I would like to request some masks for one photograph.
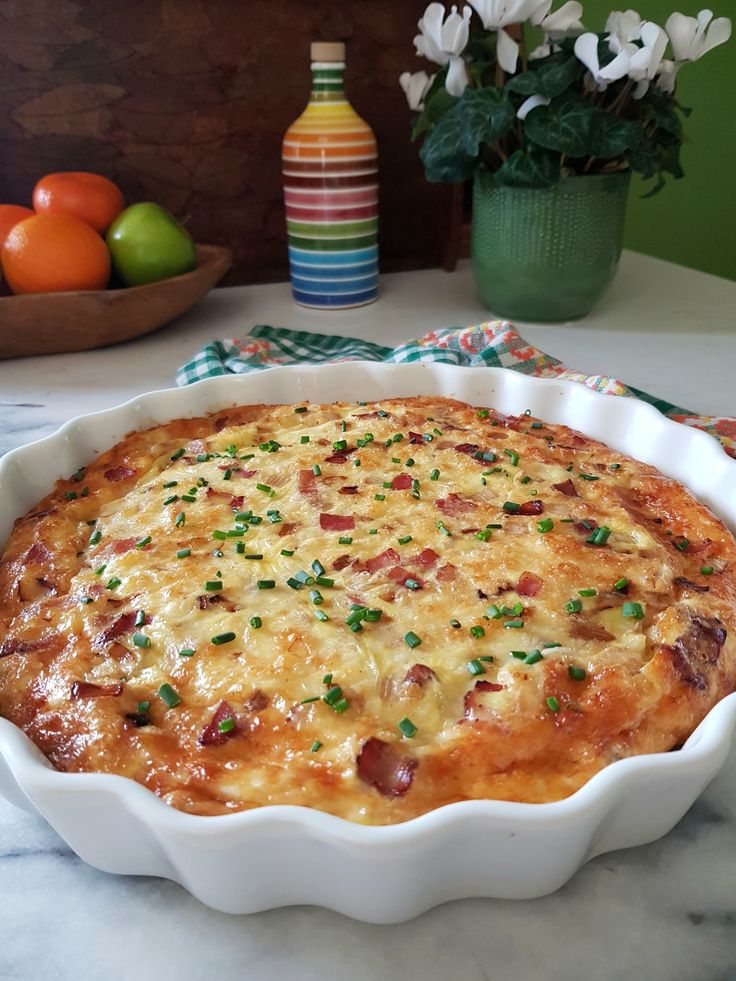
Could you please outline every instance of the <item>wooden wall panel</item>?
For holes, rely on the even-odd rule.
[[[409,132],[409,113],[397,80],[402,69],[418,67],[411,42],[425,0],[96,0],[4,0],[0,4],[0,202],[28,203],[36,178],[52,170],[86,169],[106,174],[119,183],[129,201],[154,199],[185,220],[197,241],[226,244],[235,251],[235,264],[227,282],[251,282],[285,278],[287,270],[279,159],[282,133],[303,107],[309,93],[309,41],[344,40],[348,43],[347,93],[356,108],[376,130],[380,150],[382,267],[386,270],[438,265],[448,196],[443,189],[426,185]]]

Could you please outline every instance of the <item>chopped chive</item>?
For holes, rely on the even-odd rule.
[[[537,430],[543,428],[543,423],[541,422],[533,422],[531,425],[531,429],[533,429]]]
[[[378,533],[378,529],[376,528],[372,529],[369,529],[368,535],[375,535]]]
[[[212,537],[214,540],[223,541],[227,539],[227,533],[220,530],[216,530],[212,532]]]
[[[149,637],[139,632],[135,632],[132,637],[133,642],[135,646],[142,648],[147,648],[151,646],[151,641]]]
[[[341,536],[338,540],[338,544],[348,545],[352,544],[353,540],[352,536]]]
[[[257,489],[267,494],[271,494],[272,490],[271,486],[263,483],[259,483],[255,485]]]
[[[496,454],[490,451],[478,451],[474,453],[474,458],[481,461],[486,462],[495,462],[497,458]],[[517,463],[513,465],[518,465],[518,455],[515,454],[517,461]]]
[[[235,544],[235,550],[237,554],[245,554],[245,543],[241,541],[237,541]]]
[[[353,466],[356,467],[360,467],[361,465],[361,461],[359,458],[355,458],[353,462]]]
[[[430,480],[435,481],[439,480],[440,472],[438,469],[433,469],[430,473]]]
[[[308,435],[304,435],[300,437],[300,442],[302,445],[307,444],[310,442],[310,436]]]
[[[298,579],[294,577],[288,577],[286,581],[290,588],[295,590],[299,590],[303,588],[304,583]]]
[[[315,753],[323,746],[323,743],[318,740],[314,740],[310,748],[310,752]]]
[[[437,527],[440,532],[447,537],[451,537],[452,535],[451,531],[447,528],[442,520],[437,521]]]
[[[196,456],[197,462],[207,462],[211,458],[212,454],[206,453],[201,453]]]
[[[412,721],[407,717],[398,722],[398,727],[405,738],[413,738],[418,730]]]
[[[164,701],[168,708],[174,708],[182,702],[180,697],[170,684],[165,683],[160,686],[158,693],[159,697]]]
[[[469,632],[472,637],[477,639],[485,635],[485,629],[481,625],[477,625],[470,628]]]
[[[349,703],[347,699],[343,697],[331,706],[336,713],[341,713],[347,710],[349,706]]]
[[[523,620],[519,619],[515,619],[513,620],[509,620],[504,623],[504,628],[515,629],[524,629],[524,624]]]
[[[592,597],[597,595],[597,590],[593,588],[587,588],[578,591],[579,596],[584,597]]]
[[[146,614],[144,610],[139,610],[136,614],[134,622],[134,626],[137,627],[144,625],[146,618]]]
[[[318,609],[314,611],[315,617],[319,620],[323,622],[329,621],[329,617],[323,610]]]
[[[303,699],[300,702],[301,705],[309,704],[320,701],[320,696],[314,696]]]
[[[507,501],[502,504],[502,509],[508,513],[516,513],[520,508],[519,504],[511,501]]]
[[[250,626],[255,629],[261,628],[263,622],[261,616],[254,616],[250,618]]]
[[[576,666],[572,665],[568,667],[568,674],[571,679],[577,681],[581,681],[585,679],[588,673],[583,668]]]
[[[488,417],[490,413],[488,409],[482,409],[478,411],[477,416],[480,419],[484,419]]]
[[[327,685],[331,685],[333,677],[332,673],[328,673],[323,677],[322,682],[322,683]]]
[[[307,407],[305,406],[299,406],[294,409],[294,413],[299,414],[306,413],[307,411]]]
[[[259,590],[268,589],[274,589],[276,584],[274,580],[259,580],[257,583],[257,587]]]
[[[381,493],[378,493],[374,494],[374,499],[380,501],[384,501],[385,499],[385,495]]]
[[[524,485],[530,483],[532,478],[528,475],[524,475],[520,480],[519,482]]]
[[[338,685],[332,685],[323,697],[324,702],[329,705],[333,705],[343,697],[343,693],[341,687]]]
[[[615,471],[621,468],[621,464],[617,463],[614,463],[609,466],[609,470],[614,471]]]
[[[321,576],[326,572],[325,568],[319,560],[314,560],[311,564],[311,568],[316,576]]]
[[[228,718],[223,720],[218,723],[218,730],[222,733],[226,734],[235,730],[236,726],[234,719]]]
[[[519,466],[518,465],[520,458],[518,453],[512,450],[508,449],[504,449],[504,454],[509,457],[509,458],[513,467]]]
[[[379,609],[370,608],[365,611],[364,621],[369,622],[374,622],[379,621],[382,617],[383,611]]]
[[[683,552],[686,551],[690,543],[688,539],[682,538],[679,542],[673,543],[676,549]]]
[[[186,649],[182,649],[178,652],[178,656],[186,658],[194,656],[196,650],[188,648],[184,648]]]
[[[516,659],[523,660],[527,657],[527,653],[528,652],[524,651],[513,650],[509,652],[511,656]]]
[[[586,542],[597,546],[603,546],[607,543],[608,539],[612,533],[611,529],[604,526],[600,526],[592,531],[591,535],[586,540]]]
[[[163,501],[163,505],[166,506],[178,501],[178,495],[174,494],[169,497]]]
[[[196,501],[196,496],[191,494],[186,494],[188,495],[182,495],[180,500],[190,503],[192,503]]]
[[[221,549],[217,548],[217,549],[213,550],[212,554],[215,558],[216,557],[220,558],[224,556],[224,552]]]
[[[622,614],[625,618],[640,619],[644,618],[644,610],[641,604],[637,602],[625,602],[621,608]]]
[[[89,488],[90,487],[84,486],[80,492],[80,497],[84,497],[88,496],[89,492]]]
[[[103,574],[106,568],[106,564],[103,564],[95,570],[95,575],[99,576]]]
[[[175,520],[175,527],[179,528],[184,526],[186,522],[186,515],[182,510],[177,516]]]
[[[223,584],[221,580],[217,579],[216,580],[204,581],[204,587],[205,591],[218,591],[223,588]]]
[[[487,527],[483,529],[475,534],[475,538],[482,541],[488,541],[492,535],[492,529]]]
[[[581,472],[579,472],[579,477],[585,480],[590,481],[596,481],[601,478],[598,476],[592,475]]]
[[[78,494],[74,491],[67,491],[69,492],[65,492],[64,496],[67,500],[72,501],[76,499],[77,499]]]
[[[551,696],[546,699],[546,704],[550,711],[557,714],[560,710],[560,705],[558,700],[555,696]]]
[[[333,449],[338,451],[347,449],[347,441],[343,439],[339,439],[341,440],[333,441]]]
[[[319,465],[320,464],[315,464],[312,466],[312,470],[315,476],[317,476],[321,475],[321,469]]]
[[[283,556],[290,557],[294,555],[294,550],[290,549],[282,549],[279,553]]]
[[[250,521],[253,515],[252,510],[241,512],[237,512],[234,517],[234,520],[238,522],[245,522]]]
[[[452,618],[449,622],[450,626],[456,629],[460,628],[462,626],[460,621],[455,618]]]
[[[530,665],[537,663],[543,659],[543,656],[540,650],[535,649],[528,653],[524,659],[524,663]]]
[[[564,607],[564,610],[569,613],[576,613],[582,611],[582,602],[578,599],[572,599],[566,603]]]
[[[413,537],[410,535],[405,535],[407,536],[399,537],[397,540],[400,545],[406,544],[412,541]]]
[[[102,533],[100,530],[96,530],[90,537],[88,541],[88,545],[93,546],[97,544],[101,541],[102,537]]]
[[[416,648],[422,643],[421,639],[417,634],[412,631],[410,631],[405,634],[404,639],[406,644],[412,649]]]
[[[315,583],[318,587],[319,586],[326,588],[330,588],[334,587],[334,579],[329,577],[320,576],[316,578]]]
[[[538,532],[544,534],[550,532],[554,527],[554,523],[553,519],[548,517],[541,520],[537,522],[537,528]]]
[[[252,560],[259,561],[263,559],[263,553],[250,553],[248,554],[244,554],[244,559],[248,560]]]
[[[544,649],[549,649],[558,648],[562,646],[559,642],[547,642],[542,645]]]
[[[81,598],[81,602],[86,605],[93,603],[94,601],[93,597],[87,596],[85,596]]]
[[[314,605],[319,606],[324,603],[324,599],[321,593],[316,589],[311,590],[309,595],[311,601]]]
[[[121,584],[121,580],[117,577],[111,577],[106,586],[107,589],[112,590],[116,589]]]
[[[478,660],[482,662],[493,663],[494,661],[494,657],[490,655],[482,655],[478,657]]]
[[[407,467],[413,467],[415,463],[414,459],[410,457],[406,460],[404,465]]]
[[[180,459],[185,453],[185,448],[182,447],[175,451],[175,453],[171,455],[170,459],[173,461]]]
[[[502,616],[502,610],[495,604],[493,604],[487,608],[486,614],[489,618],[494,619],[500,619]]]
[[[228,481],[231,479],[233,473],[232,469],[228,468],[223,473],[223,480]]]
[[[191,548],[184,548],[177,551],[176,556],[178,559],[182,559],[191,556]]]
[[[700,570],[702,575],[712,575],[714,571],[714,566],[702,566]]]
[[[229,631],[213,636],[210,641],[215,645],[219,646],[231,642],[237,637],[234,631]]]
[[[626,578],[622,577],[614,583],[614,589],[618,591],[624,590],[628,586],[630,581]]]
[[[139,702],[137,706],[137,712],[145,714],[150,710],[150,701],[145,700]]]
[[[486,673],[486,670],[483,664],[477,659],[473,659],[468,662],[467,667],[470,674],[474,676],[479,675]]]

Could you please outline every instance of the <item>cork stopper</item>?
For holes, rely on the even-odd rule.
[[[310,57],[313,62],[344,62],[346,49],[344,42],[312,42],[310,48]]]

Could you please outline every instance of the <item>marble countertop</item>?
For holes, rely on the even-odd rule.
[[[736,753],[672,834],[652,845],[595,858],[555,895],[524,902],[470,900],[448,904],[400,926],[369,926],[316,908],[290,908],[241,918],[207,910],[176,884],[152,879],[112,877],[83,864],[43,822],[0,802],[0,979],[57,979],[125,981],[134,977],[199,978],[318,979],[349,976],[354,981],[401,978],[566,981],[572,975],[587,979],[666,981],[724,981],[736,978]],[[476,322],[488,316],[475,298],[467,266],[453,274],[429,271],[383,276],[381,301],[368,308],[324,315],[294,307],[285,284],[218,290],[180,321],[142,340],[92,353],[0,362],[0,453],[51,432],[73,415],[116,404],[144,391],[173,385],[174,370],[207,340],[244,334],[255,322],[348,334],[393,344],[438,326]],[[699,412],[734,413],[732,392],[736,347],[736,284],[632,253],[625,253],[619,274],[601,309],[582,321],[560,327],[520,325],[527,339],[576,368],[609,374]]]

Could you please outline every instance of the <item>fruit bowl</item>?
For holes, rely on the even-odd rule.
[[[143,286],[93,291],[79,291],[0,296],[0,359],[87,350],[126,341],[152,332],[190,309],[218,282],[231,265],[233,253],[225,247],[210,245],[197,245],[197,267],[190,272]]]

